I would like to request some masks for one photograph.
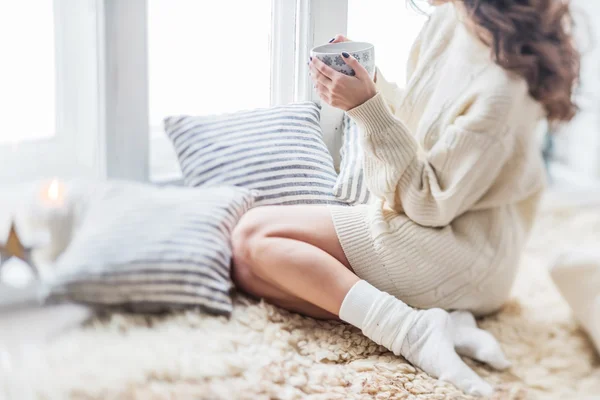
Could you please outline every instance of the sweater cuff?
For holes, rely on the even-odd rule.
[[[349,110],[347,113],[357,124],[365,135],[369,136],[375,133],[387,131],[391,127],[398,124],[398,122],[391,112],[382,93],[377,93],[376,95],[361,105]]]
[[[379,160],[389,165],[393,165],[396,172],[402,174],[414,159],[417,155],[419,145],[408,128],[399,119],[395,118],[388,107],[383,95],[379,93],[371,99],[360,106],[348,111],[348,115],[356,122],[370,146],[365,146],[365,151],[372,154]],[[365,169],[367,164],[365,161]]]

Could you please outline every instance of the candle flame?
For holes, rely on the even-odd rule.
[[[47,195],[48,195],[48,199],[52,201],[58,201],[59,199],[59,183],[57,179],[53,179],[49,185]]]

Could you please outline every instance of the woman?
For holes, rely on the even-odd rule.
[[[534,132],[541,118],[554,122],[571,120],[576,110],[571,98],[578,73],[578,57],[569,32],[569,7],[563,0],[432,0],[438,6],[412,48],[404,91],[387,82],[379,72],[374,83],[361,65],[347,53],[341,54],[357,75],[351,78],[336,72],[315,58],[310,63],[312,77],[322,101],[347,112],[362,131],[365,179],[376,201],[368,206],[348,207],[285,206],[254,209],[243,218],[234,234],[234,280],[244,291],[285,308],[318,318],[339,318],[361,329],[368,337],[436,377],[447,380],[470,394],[489,395],[493,389],[462,362],[457,352],[504,369],[508,365],[497,342],[487,333],[478,329],[470,312],[483,315],[499,309],[508,297],[523,246],[532,225],[545,180],[544,166]],[[444,310],[464,310],[450,315]]]

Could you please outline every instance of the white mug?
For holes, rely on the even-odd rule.
[[[355,76],[355,71],[346,64],[342,55],[342,51],[351,54],[367,71],[373,79],[375,72],[375,50],[372,44],[364,42],[341,42],[322,45],[316,47],[311,50],[311,56],[316,57],[335,70],[350,76]]]

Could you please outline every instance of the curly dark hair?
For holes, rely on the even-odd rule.
[[[576,47],[572,36],[573,20],[570,8],[570,0],[447,0],[462,3],[468,16],[475,25],[477,34],[482,41],[491,48],[492,58],[498,65],[523,77],[527,82],[531,96],[544,106],[549,121],[553,123],[572,120],[578,109],[573,98],[574,91],[579,79],[580,63],[580,54]],[[414,6],[416,0],[409,0]]]

